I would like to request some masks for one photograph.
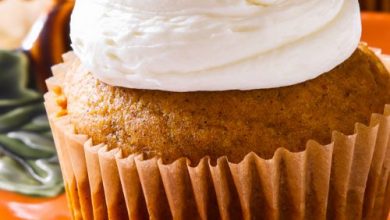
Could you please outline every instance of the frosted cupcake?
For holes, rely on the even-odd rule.
[[[53,68],[55,77],[48,80],[49,92],[46,96],[46,106],[51,122],[62,167],[70,205],[75,218],[146,219],[276,219],[280,218],[307,219],[339,218],[356,219],[384,219],[388,212],[389,191],[387,187],[389,180],[388,138],[390,132],[388,110],[385,105],[390,102],[390,76],[381,60],[364,45],[359,45],[361,31],[358,1],[245,1],[241,0],[223,1],[94,1],[77,1],[72,17],[71,30],[74,51],[64,56],[65,63]]]

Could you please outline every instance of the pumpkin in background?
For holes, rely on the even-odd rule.
[[[359,1],[361,5],[362,10],[379,11],[390,11],[390,0],[359,0]]]
[[[51,66],[60,63],[62,60],[62,54],[70,50],[70,44],[69,29],[70,17],[74,4],[74,0],[53,0],[53,5],[46,15],[41,17],[33,26],[29,34],[25,40],[22,46],[23,51],[27,54],[30,59],[30,71],[31,79],[36,88],[43,92],[47,90],[44,81],[51,76]]]

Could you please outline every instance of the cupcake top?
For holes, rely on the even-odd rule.
[[[71,36],[74,50],[84,66],[100,80],[110,85],[129,88],[174,91],[201,91],[246,90],[281,87],[295,84],[312,79],[332,69],[347,59],[356,49],[360,40],[361,31],[358,0],[205,0],[201,1],[195,0],[81,0],[76,2],[71,24]]]

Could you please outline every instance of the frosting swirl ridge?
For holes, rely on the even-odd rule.
[[[110,85],[130,88],[175,91],[208,91],[261,89],[293,85],[316,77],[332,69],[347,59],[357,47],[360,40],[361,32],[360,16],[358,0],[200,0],[78,0],[72,16],[71,29],[72,46],[84,66],[102,81]]]

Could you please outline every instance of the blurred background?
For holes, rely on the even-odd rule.
[[[390,11],[390,0],[359,0],[361,5],[362,10],[379,11]]]

